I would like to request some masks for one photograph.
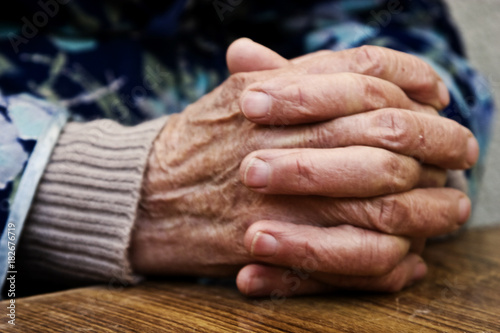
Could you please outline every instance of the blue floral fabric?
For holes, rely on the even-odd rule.
[[[163,115],[182,111],[185,107],[216,87],[228,76],[224,53],[232,41],[240,37],[248,37],[269,47],[288,58],[323,49],[340,50],[368,44],[382,46],[417,55],[432,65],[444,79],[452,95],[451,105],[441,112],[443,116],[454,119],[472,130],[480,142],[482,153],[478,165],[467,173],[473,199],[483,172],[485,154],[490,135],[490,126],[494,107],[488,83],[468,62],[457,31],[450,19],[445,4],[437,0],[329,0],[325,1],[243,0],[188,1],[184,0],[161,1],[107,0],[18,0],[0,14],[0,231],[9,217],[14,198],[37,141],[52,117],[62,109],[67,110],[72,121],[87,121],[99,118],[108,118],[131,125]],[[22,183],[35,189],[38,179],[32,179]]]

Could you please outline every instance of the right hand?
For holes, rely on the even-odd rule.
[[[441,168],[469,168],[474,162],[474,153],[466,144],[473,136],[469,131],[452,121],[429,114],[432,108],[413,101],[396,85],[386,80],[354,73],[308,74],[299,65],[295,67],[233,75],[215,90],[187,108],[183,113],[173,116],[155,142],[145,177],[137,225],[132,238],[131,258],[134,269],[142,274],[180,274],[221,276],[234,274],[245,265],[262,262],[290,267],[301,262],[293,254],[298,249],[313,251],[322,262],[321,271],[326,274],[352,275],[372,282],[353,285],[366,289],[382,289],[387,277],[400,276],[400,288],[413,279],[418,260],[406,260],[412,239],[429,237],[455,230],[469,217],[470,203],[465,194],[452,189],[432,188],[444,185],[445,173]],[[245,119],[241,111],[256,106],[247,100],[249,91],[265,89],[275,93],[271,109],[260,125]],[[274,231],[281,233],[278,257],[258,255],[253,238],[248,242],[248,237]],[[258,176],[258,160],[263,161],[269,172],[267,177]],[[307,231],[316,238],[307,240],[294,231],[294,226],[303,233]],[[239,277],[241,291],[252,294],[244,283]],[[324,103],[330,94],[337,97],[333,103]],[[413,70],[418,70],[419,62],[407,64]],[[288,122],[293,124],[312,123],[308,125],[280,126]],[[422,166],[412,156],[430,163]],[[328,257],[339,250],[344,256]],[[424,146],[420,137],[422,133],[426,136]],[[343,243],[340,238],[354,240]]]

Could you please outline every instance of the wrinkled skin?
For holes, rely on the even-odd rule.
[[[237,280],[239,289],[246,295],[264,296],[280,287],[286,295],[323,292],[338,288],[396,291],[424,277],[427,269],[420,255],[426,238],[455,231],[467,220],[470,212],[470,201],[463,192],[445,187],[446,169],[468,169],[477,161],[478,145],[471,132],[455,122],[438,116],[436,111],[448,103],[449,97],[440,79],[429,66],[412,56],[376,47],[368,47],[340,52],[320,52],[289,61],[249,40],[238,40],[228,50],[228,65],[233,74],[220,86],[179,114],[172,116],[156,140],[148,162],[136,226],[133,234],[130,255],[134,271],[144,274],[170,275],[231,276],[239,272]],[[297,284],[290,277],[290,266],[307,271],[307,277]]]

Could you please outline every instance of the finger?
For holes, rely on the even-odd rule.
[[[414,157],[422,163],[435,165],[444,169],[469,169],[476,163],[479,156],[479,144],[470,130],[452,120],[446,118],[399,109],[389,108],[340,118],[327,122],[306,127],[294,127],[286,128],[288,135],[295,138],[300,137],[304,142],[308,142],[307,148],[330,148],[362,145],[383,148],[404,155]],[[275,132],[275,141],[283,140],[283,132]]]
[[[431,105],[439,111],[449,104],[450,98],[448,90],[440,77],[432,67],[417,56],[381,47],[365,45],[361,47],[338,52],[322,51],[319,55],[313,53],[291,61],[291,63],[304,68],[305,72],[313,74],[319,73],[326,74],[330,73],[349,72],[373,76],[389,81],[400,87],[413,99],[421,103]]]
[[[227,51],[226,58],[228,67],[231,74],[243,72],[249,72],[275,69],[284,67],[289,65],[289,61],[270,49],[247,38],[240,38],[230,45]]]
[[[471,203],[467,196],[461,191],[449,188],[430,188],[428,189],[417,189],[398,194],[364,199],[355,198],[349,199],[337,199],[324,197],[304,196],[271,196],[259,206],[259,212],[255,213],[256,219],[281,220],[296,224],[314,225],[324,227],[332,227],[346,224],[365,229],[377,231],[385,234],[412,237],[412,250],[418,253],[421,246],[416,238],[428,238],[451,233],[457,230],[468,220],[471,210]]]
[[[251,264],[242,268],[237,275],[236,284],[241,293],[247,296],[256,297],[287,297],[295,295],[307,295],[323,293],[335,290],[335,287],[311,278],[309,273],[297,269],[289,269],[273,266],[269,266],[258,264]]]
[[[390,82],[374,77],[348,73],[337,73],[339,74],[321,75],[279,76],[266,81],[253,83],[245,89],[240,99],[240,107],[247,119],[259,124],[281,124],[290,125],[316,122],[333,119],[349,115],[390,107],[419,111],[436,113],[434,109],[425,108],[409,99],[401,89]]]
[[[396,292],[424,278],[427,272],[427,267],[422,259],[414,254],[408,254],[394,269],[387,274],[379,276],[362,277],[358,276],[319,274],[300,267],[291,269],[255,264],[245,266],[239,273],[237,277],[237,286],[242,293],[248,296],[290,297],[296,295],[315,294],[329,292],[336,290],[362,290],[388,292]]]
[[[273,221],[261,221],[253,224],[248,228],[244,238],[244,246],[252,257],[261,262],[288,267],[309,267],[311,270],[335,274],[358,275],[381,275],[390,272],[402,259],[408,252],[410,245],[409,239],[384,234],[369,230],[353,227],[349,225],[327,228]]]
[[[270,194],[305,195],[319,195],[333,197],[370,197],[402,192],[427,184],[444,186],[446,179],[446,173],[437,169],[425,167],[413,158],[393,153],[384,149],[361,146],[330,149],[279,149],[259,150],[248,155],[240,165],[240,176],[244,184],[256,192]]]

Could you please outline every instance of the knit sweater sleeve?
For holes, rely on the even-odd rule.
[[[146,167],[146,163],[152,144],[168,117],[167,116],[132,127],[124,127],[110,120],[100,120],[87,123],[70,123],[65,126],[38,187],[36,196],[20,242],[18,260],[23,270],[23,275],[40,276],[56,276],[75,283],[91,283],[98,282],[128,284],[133,284],[139,281],[141,277],[133,273],[128,258],[128,249],[136,215],[143,175]]]

